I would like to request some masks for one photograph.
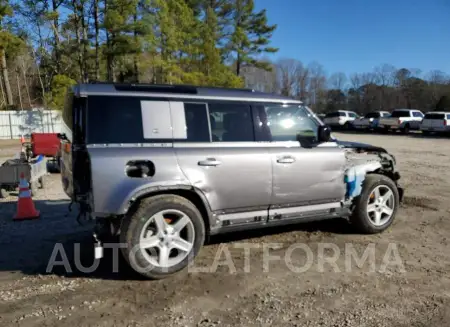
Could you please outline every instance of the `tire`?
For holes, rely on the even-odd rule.
[[[32,182],[30,182],[30,187],[29,185],[30,189],[31,195],[33,198],[36,194],[37,196],[38,190],[38,182],[36,181]]]
[[[344,125],[344,130],[349,131],[351,128],[351,126],[349,122],[346,122]]]
[[[355,206],[352,214],[350,218],[350,221],[357,231],[364,234],[373,234],[382,232],[388,228],[394,221],[399,204],[399,193],[396,184],[389,178],[383,175],[377,174],[368,174],[363,184],[362,193],[354,201]],[[372,194],[376,189],[380,190],[380,195],[386,195],[381,193],[381,189],[388,189],[392,191],[392,197],[390,197],[390,204],[392,204],[392,213],[390,217],[385,213],[380,213],[380,220],[378,224],[374,223],[376,211],[368,213],[369,200]],[[373,209],[375,205],[373,202],[369,204],[374,204]],[[382,220],[384,216],[385,221]]]
[[[39,185],[41,189],[44,189],[47,183],[47,179],[46,176],[43,176],[38,179]]]
[[[409,124],[406,124],[402,130],[402,133],[405,134],[409,134],[410,130],[410,128]]]
[[[187,267],[188,265],[198,254],[205,241],[205,227],[203,219],[199,211],[194,204],[185,198],[175,195],[158,195],[143,200],[140,204],[138,208],[123,220],[120,235],[120,240],[122,249],[122,253],[131,268],[143,276],[150,279],[160,279],[165,278]],[[169,211],[181,213],[188,217],[189,221],[182,231],[189,238],[190,233],[191,239],[186,242],[191,244],[190,250],[182,253],[175,246],[167,252],[169,257],[174,251],[180,255],[180,261],[175,261],[174,265],[161,266],[161,246],[166,248],[171,248],[172,241],[162,240],[161,237],[169,237],[170,233],[165,235],[160,233],[156,224],[156,216],[162,217],[159,215],[164,212],[163,226],[167,227],[165,220]],[[151,232],[149,239],[157,239],[157,245],[149,250],[142,249],[140,246],[141,237]],[[176,223],[167,226],[176,226]],[[151,256],[156,254],[156,258]],[[142,269],[146,267],[150,269]]]
[[[0,185],[0,198],[6,198],[10,195],[9,194],[6,189],[2,188],[1,187]]]
[[[422,131],[422,135],[425,136],[429,136],[432,134],[428,131]]]

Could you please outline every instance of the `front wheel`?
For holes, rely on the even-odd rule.
[[[196,257],[205,240],[205,227],[201,214],[194,204],[185,198],[175,195],[158,195],[142,201],[137,210],[129,216],[124,218],[120,235],[121,243],[127,247],[121,249],[125,259],[135,271],[150,279],[162,279],[183,269]]]
[[[383,175],[377,174],[371,174],[366,176],[363,187],[362,193],[355,200],[355,206],[350,221],[360,233],[370,234],[379,233],[387,229],[393,223],[399,204],[399,194],[396,184],[389,178]]]

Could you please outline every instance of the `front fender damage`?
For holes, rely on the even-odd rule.
[[[345,150],[346,154],[345,180],[346,188],[346,193],[344,201],[344,205],[348,208],[352,207],[353,199],[361,194],[364,181],[367,175],[373,173],[381,174],[386,176],[393,180],[397,186],[398,192],[399,192],[400,202],[402,202],[403,198],[404,190],[399,184],[400,175],[396,168],[396,160],[394,156],[388,153],[385,149],[363,144],[349,142],[341,145]]]

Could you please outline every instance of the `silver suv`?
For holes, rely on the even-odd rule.
[[[330,131],[312,111],[301,102],[290,98],[244,89],[229,89],[186,86],[127,84],[80,84],[68,92],[63,118],[63,130],[61,134],[61,167],[64,190],[79,206],[79,215],[95,219],[97,227],[94,234],[101,249],[105,231],[119,237],[124,257],[132,268],[149,278],[162,278],[183,269],[193,260],[208,237],[220,233],[341,217],[347,218],[358,231],[364,233],[379,233],[392,224],[404,192],[397,182],[400,176],[395,167],[395,158],[383,149],[364,144],[341,142],[331,136]]]

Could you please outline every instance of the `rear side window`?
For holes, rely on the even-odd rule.
[[[134,97],[110,97],[92,96],[88,98],[87,123],[87,142],[91,144],[125,143],[178,142],[210,142],[208,119],[206,104],[159,101]],[[176,116],[171,118],[171,112]]]
[[[92,144],[105,143],[141,143],[145,142],[142,122],[142,117],[140,99],[136,97],[108,97],[93,96],[88,97],[87,132],[87,142]]]
[[[208,122],[208,116],[207,111],[206,104],[190,103],[184,103],[184,110],[186,119],[187,139],[188,142],[210,142],[210,138]]]
[[[74,95],[72,92],[68,92],[66,96],[64,108],[62,114],[62,119],[66,129],[72,131],[73,127],[73,107]]]
[[[450,114],[447,114],[446,117],[447,120],[450,120]]]
[[[338,111],[337,116],[341,117],[345,117],[346,115],[346,113],[344,112],[339,112]]]
[[[422,118],[423,116],[424,115],[420,112],[416,112],[418,111],[414,112],[413,113],[413,117],[417,117]]]
[[[348,117],[354,118],[358,117],[357,116],[355,113],[351,112],[347,114],[350,116]]]
[[[445,119],[445,115],[443,114],[431,113],[427,113],[424,118],[425,119]],[[448,118],[448,115],[447,116]]]
[[[395,118],[404,117],[410,117],[410,113],[409,111],[405,111],[401,110],[403,111],[393,111],[391,115],[391,117]]]
[[[211,129],[212,142],[251,142],[255,141],[252,114],[250,105],[235,103],[208,103],[209,114],[209,118]]]

